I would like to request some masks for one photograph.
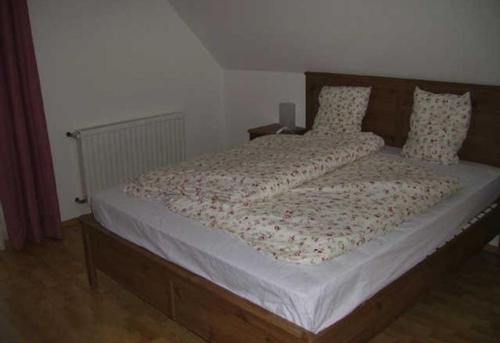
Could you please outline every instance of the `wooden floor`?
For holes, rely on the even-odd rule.
[[[40,245],[32,245],[22,252],[0,252],[0,342],[174,342],[193,343],[201,340],[144,303],[101,274],[99,291],[91,291],[87,285],[83,261],[83,251],[79,229],[66,229],[66,239],[62,242],[46,242]],[[391,342],[500,342],[500,256],[485,251],[471,260],[456,274],[449,276],[431,292],[423,296],[418,303],[383,332],[373,339],[372,343]]]

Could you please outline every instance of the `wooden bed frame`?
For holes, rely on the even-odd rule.
[[[314,334],[216,285],[121,238],[102,227],[90,214],[80,217],[82,226],[89,283],[93,287],[97,287],[97,270],[104,272],[126,288],[179,323],[209,342],[326,342],[359,342],[367,340],[385,327],[407,308],[413,305],[420,294],[430,288],[443,273],[459,266],[469,257],[476,253],[500,231],[500,205],[449,242],[358,307],[347,316],[319,333]],[[306,118],[307,128],[311,128],[318,106],[318,94],[324,85],[372,86],[369,108],[363,124],[364,131],[372,131],[383,137],[388,145],[403,146],[408,132],[414,86],[433,92],[462,94],[467,91],[471,91],[473,114],[469,134],[460,153],[462,159],[500,166],[500,87],[401,79],[308,72],[306,76]]]

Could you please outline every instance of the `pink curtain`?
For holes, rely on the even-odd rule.
[[[14,248],[21,249],[27,240],[38,241],[44,238],[61,238],[60,217],[49,142],[33,45],[28,10],[26,0],[0,0],[0,200],[3,206],[5,220],[10,243]]]

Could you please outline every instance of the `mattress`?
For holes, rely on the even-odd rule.
[[[126,195],[119,186],[101,192],[93,196],[91,204],[94,216],[99,223],[116,234],[228,290],[313,333],[317,333],[341,319],[354,309],[455,236],[471,218],[497,199],[500,194],[500,169],[471,162],[463,162],[449,166],[438,165],[422,162],[437,171],[458,177],[463,187],[458,192],[425,212],[405,222],[396,229],[367,243],[352,251],[318,265],[300,265],[276,260],[255,250],[240,239],[223,230],[209,229],[197,222],[171,212],[157,202],[143,200]],[[399,149],[385,148],[381,154],[399,154]]]

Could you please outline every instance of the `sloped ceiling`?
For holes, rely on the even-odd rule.
[[[404,76],[426,76],[425,70],[437,69],[445,76],[465,67],[471,69],[463,75],[477,76],[478,69],[482,70],[479,78],[485,81],[500,82],[500,1],[495,0],[261,0],[171,0],[173,6],[222,66],[227,69],[266,70],[300,72],[307,70],[352,72]],[[407,75],[409,70],[415,70],[413,75]],[[483,65],[491,66],[489,73]]]

